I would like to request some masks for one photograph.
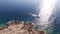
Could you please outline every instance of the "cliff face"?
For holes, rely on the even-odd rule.
[[[42,31],[39,31],[34,29],[34,25],[31,23],[26,23],[22,22],[24,23],[20,22],[16,21],[18,22],[11,22],[11,21],[7,23],[7,27],[0,27],[0,34],[47,34],[45,32],[41,30]]]

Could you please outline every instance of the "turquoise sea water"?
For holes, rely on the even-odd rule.
[[[31,21],[35,18],[33,17],[32,16],[25,13],[26,14],[14,14],[13,12],[12,16],[10,13],[10,15],[6,13],[7,14],[2,14],[4,15],[0,16],[0,26],[2,24],[3,25],[7,23],[9,21],[14,20],[25,21]]]

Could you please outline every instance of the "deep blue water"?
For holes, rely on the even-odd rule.
[[[28,14],[29,12],[34,13],[36,12],[36,5],[34,3],[30,4],[32,3],[29,4],[25,2],[27,1],[23,1],[23,2],[20,0],[22,2],[19,2],[19,0],[7,0],[3,1],[5,0],[0,0],[0,24],[4,24],[3,25],[7,23],[8,21],[13,20],[28,21],[33,21],[31,20],[35,18]],[[33,5],[32,6],[32,4],[33,4]]]
[[[6,24],[8,21],[12,20],[16,20],[25,21],[33,21],[31,20],[35,18],[33,17],[32,16],[28,14],[28,10],[29,11],[33,13],[32,11],[36,11],[33,9],[29,9],[31,10],[21,7],[23,8],[15,8],[15,6],[12,10],[9,6],[9,8],[7,8],[0,10],[0,24]]]
[[[34,20],[34,17],[29,14],[29,12],[37,14],[35,13],[39,11],[36,11],[37,8],[36,3],[31,3],[33,4],[29,3],[31,4],[26,3],[28,4],[22,3],[24,4],[20,3],[22,4],[18,4],[19,2],[15,0],[16,1],[12,1],[8,0],[10,1],[5,0],[7,1],[0,0],[0,25],[5,25],[8,21],[13,20],[28,21],[30,21]],[[53,31],[54,30],[53,34],[60,34],[60,14],[59,16],[60,12],[58,12],[56,17],[54,21],[54,25],[53,29],[54,27]],[[60,11],[60,10],[56,10],[59,11]]]

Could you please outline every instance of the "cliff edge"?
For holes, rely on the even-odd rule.
[[[39,31],[35,29],[34,28],[34,24],[30,23],[24,23],[24,21],[18,22],[20,21],[10,21],[6,24],[8,25],[4,27],[0,27],[0,34],[46,34],[46,32],[42,30],[39,30]]]

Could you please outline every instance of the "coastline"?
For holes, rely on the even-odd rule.
[[[26,23],[23,21],[17,21],[11,20],[13,21],[9,21],[6,25],[7,26],[3,27],[1,25],[0,29],[0,33],[2,34],[48,34],[43,30],[38,30],[34,29],[35,27],[36,26],[32,23],[28,21]],[[5,33],[3,33],[3,32],[4,32]]]

